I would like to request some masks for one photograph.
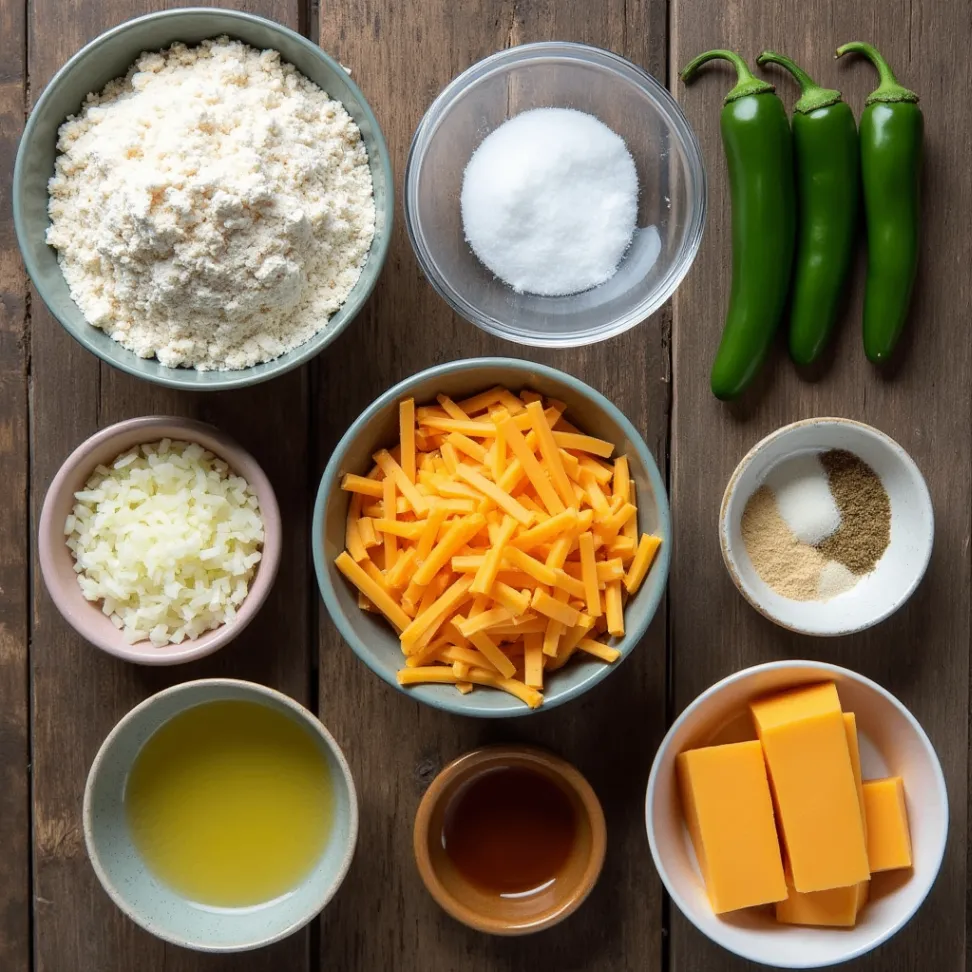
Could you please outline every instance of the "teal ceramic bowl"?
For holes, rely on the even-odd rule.
[[[646,443],[623,413],[599,392],[565,372],[519,359],[481,358],[451,362],[422,371],[391,388],[364,411],[339,442],[325,470],[317,495],[312,528],[312,549],[318,583],[329,614],[342,635],[361,660],[385,681],[423,703],[461,715],[492,718],[521,716],[544,711],[582,695],[616,669],[640,642],[664,594],[671,554],[671,519],[664,481]],[[378,615],[362,611],[357,605],[357,594],[333,564],[343,548],[349,495],[339,487],[344,473],[366,473],[374,452],[398,441],[398,401],[411,395],[418,405],[433,401],[440,392],[458,400],[497,385],[503,385],[514,391],[529,388],[567,403],[567,417],[584,432],[614,442],[617,454],[627,454],[638,506],[639,531],[660,535],[663,544],[647,577],[625,608],[626,635],[614,644],[623,657],[611,665],[592,658],[574,656],[570,663],[547,678],[543,705],[533,710],[506,693],[485,687],[461,696],[452,685],[399,686],[395,675],[404,662],[398,639],[392,627]]]
[[[189,8],[157,12],[125,22],[96,38],[71,58],[45,88],[27,122],[16,158],[13,183],[13,212],[18,241],[28,273],[46,305],[74,339],[111,366],[157,384],[197,391],[209,391],[253,385],[294,369],[322,351],[350,324],[373,290],[387,254],[392,229],[393,187],[390,158],[379,124],[358,87],[340,64],[311,42],[283,25],[245,13],[219,9]],[[110,80],[124,75],[142,51],[160,50],[179,40],[191,45],[223,33],[259,49],[273,49],[336,100],[342,102],[359,127],[369,157],[374,187],[376,229],[369,258],[353,291],[325,329],[298,348],[271,361],[244,370],[224,372],[165,367],[154,359],[142,359],[110,338],[107,334],[87,323],[73,299],[59,267],[56,250],[46,244],[48,192],[47,185],[54,172],[57,130],[67,116],[78,112],[88,92],[101,90]]]
[[[84,794],[83,826],[88,855],[101,884],[118,907],[137,924],[162,940],[204,952],[237,952],[264,946],[290,935],[314,918],[334,896],[349,869],[357,839],[358,813],[355,788],[346,759],[331,735],[312,714],[284,694],[254,683],[228,679],[206,679],[179,684],[154,695],[130,711],[107,736],[90,769]],[[128,774],[141,747],[165,722],[190,707],[218,700],[245,700],[269,706],[306,726],[318,741],[329,768],[334,788],[334,821],[325,850],[312,872],[291,893],[266,904],[243,909],[204,908],[183,898],[153,876],[133,846],[126,821],[124,798]]]

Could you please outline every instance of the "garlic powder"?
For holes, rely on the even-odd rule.
[[[357,283],[375,232],[372,174],[359,130],[345,109],[271,49],[263,52],[223,37],[190,48],[178,43],[160,53],[143,53],[125,77],[88,96],[79,115],[71,117],[60,127],[55,175],[50,181],[48,243],[55,247],[71,294],[88,321],[143,358],[155,356],[164,366],[233,371],[268,361],[303,344],[326,325]]]

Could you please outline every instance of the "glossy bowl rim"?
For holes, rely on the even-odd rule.
[[[796,421],[783,426],[766,435],[750,448],[736,466],[727,484],[720,504],[719,523],[720,547],[725,567],[737,589],[751,606],[764,617],[785,629],[810,636],[823,638],[844,636],[861,632],[883,622],[907,603],[924,578],[934,547],[934,510],[926,480],[911,455],[893,438],[879,429],[863,422],[836,416],[825,416]],[[922,560],[908,588],[899,600],[889,603],[873,614],[871,618],[853,626],[829,631],[813,631],[793,623],[771,611],[746,584],[736,568],[737,558],[729,539],[728,511],[742,472],[772,443],[802,428],[830,425],[852,427],[865,437],[879,442],[883,448],[898,458],[912,475],[919,499],[927,514],[931,529]]]
[[[440,907],[454,919],[478,931],[501,936],[520,936],[542,931],[560,923],[580,907],[594,889],[601,873],[606,852],[607,831],[603,808],[591,784],[577,768],[561,757],[541,747],[515,744],[507,745],[498,744],[479,747],[456,758],[439,772],[423,795],[416,813],[413,829],[413,849],[419,874],[426,889]],[[559,908],[541,920],[526,924],[495,919],[472,911],[450,894],[441,882],[428,854],[428,834],[432,816],[447,788],[457,776],[469,771],[469,782],[492,770],[521,763],[534,763],[542,766],[566,785],[580,800],[591,828],[592,839],[591,852],[580,879]]]
[[[334,58],[308,39],[283,24],[243,11],[217,7],[183,7],[151,12],[125,21],[103,32],[81,47],[61,66],[46,85],[28,117],[18,147],[14,167],[12,187],[13,219],[19,251],[27,272],[47,310],[73,339],[105,364],[152,384],[194,392],[208,392],[254,386],[298,368],[324,350],[354,321],[374,290],[388,255],[394,226],[394,181],[388,147],[372,108],[351,76]],[[133,351],[118,345],[126,353],[117,361],[109,358],[96,346],[88,329],[95,329],[82,317],[84,328],[77,329],[47,303],[46,289],[31,251],[23,204],[24,189],[22,184],[27,158],[41,111],[77,64],[130,30],[149,21],[177,20],[187,15],[217,17],[226,21],[219,31],[232,35],[234,23],[245,22],[264,28],[297,44],[344,79],[359,101],[374,135],[378,167],[383,171],[387,189],[384,211],[386,226],[383,237],[373,242],[359,280],[339,310],[350,307],[352,311],[334,328],[324,328],[289,353],[295,357],[279,365],[284,355],[261,364],[267,369],[256,376],[250,374],[254,367],[230,371],[209,371],[204,382],[188,379],[198,374],[197,369],[169,368],[154,374],[146,374],[135,368],[133,364],[141,359]],[[361,287],[361,279],[373,260],[376,268]]]
[[[385,682],[412,699],[453,714],[482,718],[515,718],[548,711],[587,692],[618,668],[639,644],[655,616],[667,589],[672,543],[671,513],[667,489],[656,462],[643,437],[619,408],[593,387],[566,372],[522,359],[498,357],[461,359],[432,366],[402,380],[383,393],[362,411],[335,446],[320,481],[314,507],[310,540],[318,586],[329,615],[342,637],[362,662]],[[509,368],[527,375],[532,373],[569,386],[610,416],[624,431],[645,467],[654,495],[663,543],[651,570],[662,574],[657,593],[652,597],[641,623],[629,629],[617,646],[623,653],[615,663],[597,668],[584,682],[549,697],[545,694],[543,704],[534,710],[524,705],[498,710],[481,707],[471,695],[445,699],[428,699],[410,692],[410,688],[401,685],[372,662],[372,652],[357,636],[338,603],[324,556],[324,516],[329,494],[336,487],[339,468],[350,445],[368,426],[379,411],[409,392],[415,385],[440,375],[485,368]]]
[[[403,203],[406,229],[413,250],[424,275],[437,293],[458,315],[486,332],[523,346],[559,348],[585,347],[622,334],[651,317],[671,298],[693,265],[700,247],[707,214],[707,180],[700,143],[680,106],[668,89],[642,68],[618,54],[592,45],[565,41],[540,41],[520,45],[499,51],[475,63],[457,76],[437,95],[424,114],[412,138],[407,156],[403,184]],[[514,332],[496,324],[460,295],[440,272],[426,247],[418,213],[417,194],[418,179],[428,146],[440,123],[458,97],[468,88],[511,64],[547,60],[552,58],[600,65],[639,88],[665,119],[684,153],[694,189],[689,195],[690,212],[686,237],[678,258],[650,296],[598,332],[578,338],[562,335],[548,337],[539,332]]]
[[[949,826],[949,806],[946,782],[938,754],[924,729],[908,708],[890,691],[866,676],[847,668],[830,663],[805,659],[786,659],[758,664],[735,672],[715,682],[689,703],[675,719],[656,750],[647,784],[645,803],[645,823],[650,850],[656,870],[667,892],[685,918],[705,937],[727,951],[758,964],[769,964],[718,941],[697,925],[682,895],[670,880],[657,844],[653,823],[653,810],[658,777],[663,757],[671,747],[674,736],[691,715],[708,701],[721,693],[728,686],[762,672],[792,669],[816,669],[858,684],[882,697],[896,708],[910,725],[929,758],[937,786],[939,805],[944,809],[944,821],[932,875],[921,897],[914,906],[885,932],[832,962],[808,964],[775,956],[773,963],[781,968],[792,969],[824,968],[843,963],[867,954],[891,938],[907,924],[925,901],[938,877],[946,850]]]
[[[282,545],[282,523],[278,504],[272,484],[254,457],[227,434],[207,423],[182,417],[152,415],[123,420],[100,430],[80,443],[63,461],[45,493],[38,524],[38,557],[45,586],[57,610],[74,631],[87,643],[115,657],[131,663],[153,666],[166,666],[186,663],[212,654],[236,638],[259,612],[274,584],[280,564]],[[207,632],[195,639],[183,641],[184,650],[163,655],[153,654],[156,650],[138,647],[150,643],[143,641],[130,645],[120,637],[117,641],[94,636],[75,623],[73,606],[69,598],[63,595],[59,585],[49,583],[55,572],[52,550],[62,540],[53,517],[53,505],[67,487],[67,481],[80,469],[91,468],[89,458],[94,449],[130,431],[145,430],[150,442],[153,429],[174,427],[186,430],[185,441],[195,442],[201,433],[220,445],[222,451],[206,448],[240,474],[239,459],[250,464],[246,479],[258,496],[265,532],[261,560],[248,592],[233,622]],[[97,603],[84,601],[91,611],[100,611]]]
[[[324,909],[338,891],[350,868],[356,847],[359,823],[359,814],[356,787],[345,755],[327,728],[309,709],[279,690],[249,680],[230,678],[205,678],[178,683],[149,696],[123,715],[102,742],[87,774],[82,804],[82,823],[87,855],[101,885],[121,912],[142,928],[158,939],[201,952],[214,953],[233,953],[252,950],[284,939],[306,925]],[[339,765],[348,794],[349,838],[339,866],[333,878],[314,902],[314,908],[279,932],[239,946],[211,946],[190,942],[150,926],[124,900],[105,872],[93,837],[92,806],[94,784],[110,746],[126,731],[137,716],[163,699],[201,686],[241,688],[255,698],[271,698],[292,711],[316,736],[320,737]]]

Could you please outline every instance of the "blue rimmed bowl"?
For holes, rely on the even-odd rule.
[[[143,701],[120,720],[103,743],[89,771],[83,802],[83,827],[88,856],[105,891],[127,916],[158,938],[191,949],[207,952],[238,952],[265,946],[292,934],[318,914],[337,892],[350,866],[357,838],[358,816],[356,792],[347,761],[335,740],[313,714],[284,694],[255,683],[231,679],[203,679],[175,685]],[[214,908],[190,902],[153,875],[134,846],[127,822],[124,796],[129,773],[142,746],[167,721],[194,706],[224,700],[242,700],[266,706],[303,725],[315,739],[328,766],[334,793],[333,825],[323,851],[310,873],[290,892],[268,903],[244,908]]]
[[[363,94],[340,64],[310,41],[281,24],[246,13],[222,9],[188,8],[160,11],[129,20],[98,36],[73,56],[49,82],[27,121],[16,159],[12,195],[16,234],[26,268],[44,303],[74,339],[105,362],[135,376],[157,384],[194,391],[213,391],[257,384],[298,367],[323,350],[351,323],[373,290],[388,252],[392,232],[393,188],[390,158],[381,130]],[[58,263],[57,252],[44,241],[48,224],[48,182],[54,173],[58,129],[68,116],[79,112],[87,93],[102,90],[109,81],[124,75],[143,51],[158,51],[178,41],[191,45],[225,34],[260,50],[272,49],[345,107],[358,126],[368,154],[374,188],[376,227],[369,257],[350,295],[324,328],[301,346],[273,360],[239,371],[201,371],[163,366],[155,359],[143,359],[88,323],[73,300]]]
[[[386,391],[359,416],[335,448],[322,478],[315,503],[311,542],[316,573],[324,603],[339,632],[361,660],[386,682],[422,702],[456,714],[490,718],[513,717],[546,710],[580,696],[614,671],[641,641],[662,599],[668,574],[671,549],[671,519],[665,485],[655,461],[641,435],[617,407],[589,385],[561,371],[524,360],[501,358],[478,358],[445,363],[420,372]],[[627,454],[638,507],[639,531],[657,534],[663,541],[656,561],[638,592],[629,599],[625,611],[626,634],[615,645],[623,656],[611,666],[596,659],[574,657],[566,667],[550,675],[545,687],[543,705],[534,711],[504,692],[479,688],[464,697],[451,685],[399,686],[395,675],[404,662],[397,634],[383,617],[359,609],[356,592],[333,564],[344,548],[345,525],[350,495],[339,487],[345,473],[364,474],[371,467],[373,453],[398,441],[398,401],[411,396],[420,405],[443,393],[459,400],[500,384],[514,391],[529,388],[565,402],[569,419],[586,433],[615,443],[616,454]]]

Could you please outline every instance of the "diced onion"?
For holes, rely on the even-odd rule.
[[[249,484],[199,444],[165,440],[129,449],[107,465],[99,465],[83,489],[75,493],[76,504],[64,523],[65,541],[75,557],[78,582],[86,600],[102,602],[102,608],[129,643],[148,640],[158,647],[191,639],[234,619],[261,557],[264,529],[258,499]]]

